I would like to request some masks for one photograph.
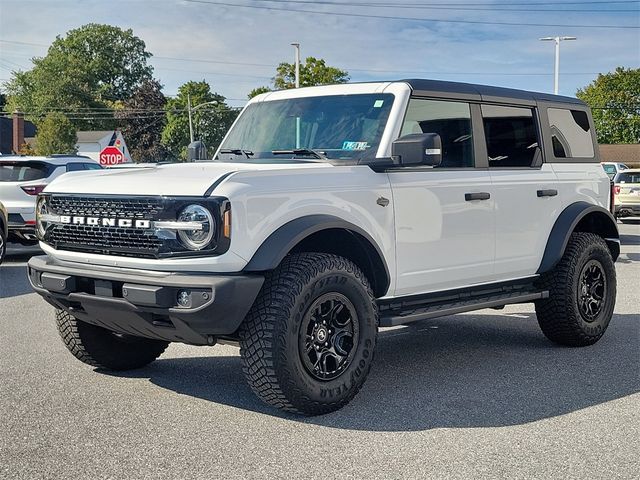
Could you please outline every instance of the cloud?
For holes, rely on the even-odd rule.
[[[0,38],[47,45],[59,34],[89,22],[108,23],[132,30],[146,42],[149,51],[157,56],[274,65],[268,66],[197,62],[153,58],[156,75],[165,86],[166,93],[175,94],[179,85],[189,80],[205,79],[220,93],[240,104],[253,87],[268,84],[279,62],[293,60],[292,41],[301,42],[303,56],[323,57],[330,64],[349,70],[354,81],[418,77],[474,82],[536,90],[549,91],[552,85],[553,59],[553,44],[537,41],[540,36],[564,34],[578,35],[578,42],[563,42],[561,56],[561,93],[569,95],[592,80],[597,72],[611,71],[617,66],[637,67],[640,63],[640,42],[637,30],[572,29],[431,23],[351,17],[343,17],[248,9],[165,0],[111,1],[86,0],[81,2],[68,0],[51,1],[8,0],[1,3]],[[383,10],[375,9],[376,14],[410,16],[549,23],[632,24],[635,14],[597,13],[508,13],[482,12]],[[0,78],[7,78],[15,64],[28,66],[30,56],[45,54],[46,47],[0,44]],[[291,5],[291,8],[336,10],[340,7]],[[341,11],[369,12],[374,10],[361,8]]]

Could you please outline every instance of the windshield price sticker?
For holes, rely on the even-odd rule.
[[[368,142],[358,142],[346,141],[343,143],[342,150],[357,151],[359,151],[366,150],[369,146]]]

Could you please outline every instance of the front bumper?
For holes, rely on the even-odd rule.
[[[29,279],[34,290],[55,307],[67,311],[80,320],[120,333],[168,341],[199,345],[213,344],[217,336],[233,336],[251,307],[263,284],[264,278],[258,275],[204,275],[199,273],[185,274],[119,269],[98,269],[59,263],[47,256],[31,257],[28,266]],[[189,301],[178,304],[178,295],[185,291]]]

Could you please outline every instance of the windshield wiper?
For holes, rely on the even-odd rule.
[[[221,154],[246,155],[246,158],[249,158],[255,154],[251,151],[249,150],[239,149],[222,149],[218,152]]]
[[[271,154],[276,155],[310,155],[314,156],[318,159],[323,160],[329,160],[327,156],[322,152],[317,150],[307,149],[302,149],[280,150],[272,150]]]

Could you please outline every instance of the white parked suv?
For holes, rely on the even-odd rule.
[[[37,244],[37,239],[35,232],[35,208],[37,197],[52,180],[67,172],[83,170],[96,170],[102,168],[98,163],[88,157],[68,155],[55,155],[46,157],[40,156],[0,156],[0,199],[4,204],[8,212],[9,233],[8,240],[26,245]]]
[[[56,308],[57,327],[67,348],[81,361],[102,369],[123,370],[141,367],[159,357],[171,341],[197,345],[239,343],[244,373],[255,394],[273,406],[303,414],[323,414],[344,406],[361,389],[374,358],[378,328],[506,304],[534,302],[542,332],[555,343],[572,346],[592,345],[602,337],[612,316],[616,294],[615,260],[619,253],[619,235],[611,210],[611,183],[599,163],[590,109],[578,99],[492,87],[424,80],[309,87],[263,94],[250,101],[222,142],[213,161],[138,169],[67,174],[49,185],[38,201],[38,229],[45,256],[30,259],[29,276],[34,289]]]

